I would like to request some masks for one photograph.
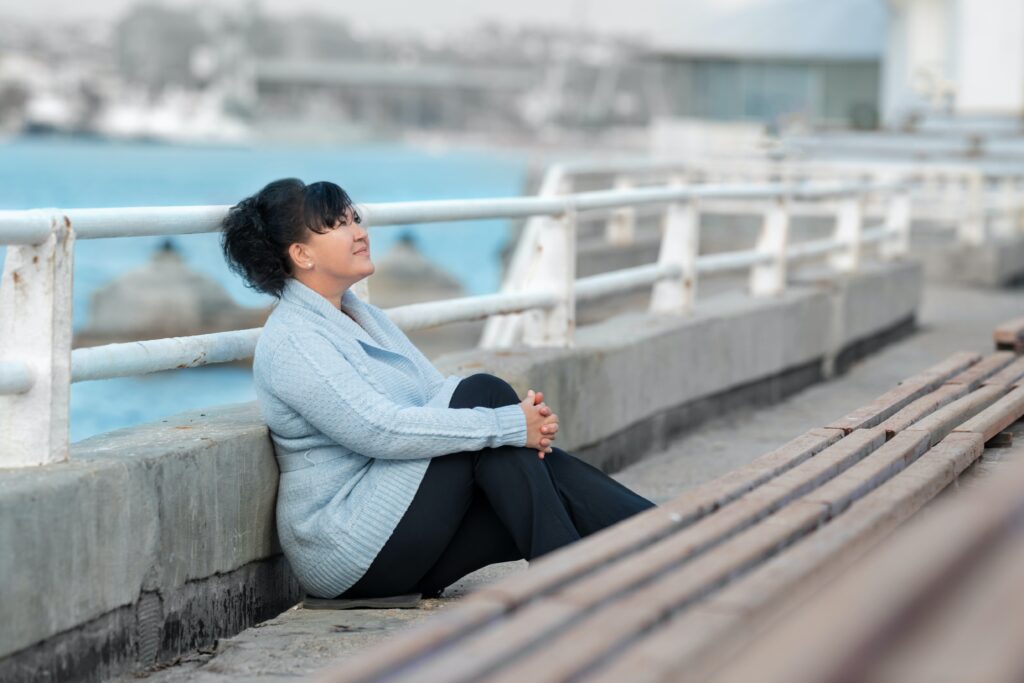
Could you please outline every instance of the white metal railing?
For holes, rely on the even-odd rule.
[[[560,169],[570,184],[572,177],[610,175],[609,185],[641,186],[652,182],[662,183],[671,178],[684,178],[688,182],[800,182],[829,180],[882,182],[897,178],[909,184],[915,208],[914,217],[924,227],[950,228],[960,243],[983,244],[991,240],[1021,234],[1024,223],[1024,164],[1018,161],[981,160],[936,162],[889,160],[811,160],[787,157],[775,158],[758,157],[754,158],[713,158],[684,162],[670,160],[650,161],[640,159],[573,163]],[[745,213],[750,207],[727,199],[702,204],[702,213]],[[618,220],[609,220],[607,232],[609,243],[628,243],[631,229],[621,224],[624,217],[628,223],[629,215],[624,213]],[[820,215],[833,209],[826,201],[790,208],[791,216]],[[886,208],[865,206],[866,217],[883,214]],[[648,213],[642,208],[633,217]]]
[[[538,195],[551,198],[570,196],[574,184],[583,177],[602,176],[620,192],[642,192],[650,187],[689,188],[692,193],[666,206],[631,203],[609,211],[604,235],[608,244],[624,246],[634,242],[638,217],[655,215],[661,218],[659,265],[676,267],[682,275],[655,282],[651,306],[654,311],[686,312],[695,301],[698,274],[751,268],[750,290],[756,295],[777,293],[784,287],[785,266],[771,262],[825,256],[839,269],[857,268],[862,243],[881,242],[881,250],[887,257],[906,252],[909,247],[910,190],[914,187],[906,167],[872,177],[862,170],[839,173],[835,167],[812,174],[807,165],[780,167],[762,160],[681,162],[677,160],[621,159],[576,162],[551,166],[542,180]],[[527,222],[512,257],[501,291],[508,294],[540,287],[559,287],[553,276],[537,267],[535,255],[552,249],[548,242],[554,233],[551,217],[537,215]],[[755,250],[697,256],[701,216],[714,213],[751,214],[762,216],[762,233]],[[527,313],[492,316],[486,324],[480,343],[485,348],[505,348],[539,333]],[[790,245],[788,236],[791,217],[813,213],[835,216],[838,222],[832,239],[808,244]],[[887,240],[863,240],[860,235],[866,223],[873,220],[872,227],[894,226]],[[738,185],[722,183],[737,180],[744,186],[762,186],[764,192],[739,194],[731,190]],[[883,195],[883,202],[866,201]]]
[[[565,194],[566,168],[557,166],[549,173],[539,196],[495,199],[368,204],[358,207],[367,226],[521,217],[529,219],[501,293],[397,307],[386,311],[402,329],[411,330],[460,321],[488,318],[489,324],[514,315],[519,321],[513,336],[504,331],[499,342],[543,346],[572,345],[576,303],[628,290],[652,286],[651,311],[682,316],[693,308],[698,274],[749,269],[749,289],[754,296],[776,295],[784,289],[787,262],[825,255],[838,270],[856,270],[865,244],[879,242],[886,257],[906,252],[910,199],[902,183],[806,183],[686,184],[676,177],[670,184]],[[260,330],[255,329],[71,350],[71,298],[74,243],[77,239],[216,232],[228,206],[200,206],[14,211],[0,212],[0,243],[9,245],[0,291],[0,466],[22,466],[64,461],[68,451],[68,395],[71,382],[118,377],[244,359],[252,355]],[[617,222],[642,207],[660,207],[664,217],[660,253],[656,263],[578,279],[575,275],[577,216],[607,210]],[[700,204],[720,200],[751,202],[763,216],[761,236],[753,250],[698,256]],[[836,229],[832,238],[815,243],[788,244],[790,207],[809,202],[836,202]],[[880,195],[892,206],[883,224],[864,226],[863,203]],[[355,293],[366,298],[365,280]]]

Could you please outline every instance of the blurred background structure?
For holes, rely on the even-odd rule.
[[[116,11],[103,13],[104,3],[89,9],[99,16],[86,20],[21,9],[16,17],[8,10],[0,36],[0,131],[16,132],[63,132],[133,139],[235,141],[308,137],[313,121],[338,141],[401,136],[418,131],[441,131],[451,135],[505,135],[521,141],[618,128],[643,128],[659,118],[676,116],[759,122],[779,126],[799,123],[872,129],[879,122],[881,66],[885,53],[886,6],[879,0],[724,2],[643,2],[629,11],[610,3],[577,1],[544,5],[536,2],[530,22],[502,23],[503,11],[474,25],[436,26],[426,21],[421,31],[377,28],[356,30],[362,12],[305,4],[301,12],[254,2],[197,4],[119,3]],[[894,39],[888,51],[905,51],[906,40]]]

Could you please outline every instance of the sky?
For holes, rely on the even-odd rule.
[[[436,39],[491,21],[507,25],[542,25],[630,37],[656,50],[689,51],[707,54],[878,56],[882,51],[887,0],[501,0],[244,0],[156,0],[163,4],[181,7],[215,4],[225,7],[248,7],[255,1],[268,14],[290,14],[313,11],[345,18],[357,33],[415,35]],[[139,0],[36,0],[0,0],[0,14],[44,21],[56,18],[68,21],[80,17],[118,17]]]
[[[666,12],[679,10],[681,6],[691,6],[695,11],[713,4],[716,11],[760,4],[774,0],[513,0],[385,0],[261,0],[260,6],[269,13],[294,13],[304,10],[314,10],[347,18],[356,28],[373,31],[444,32],[473,26],[486,19],[512,24],[538,24],[573,27],[582,22],[587,28],[604,33],[648,34],[655,29]],[[88,16],[114,17],[122,13],[138,0],[34,0],[27,2],[0,0],[0,14],[31,19],[54,17],[69,19]],[[198,0],[161,0],[163,5],[194,6]],[[228,6],[241,4],[242,0],[205,0]]]

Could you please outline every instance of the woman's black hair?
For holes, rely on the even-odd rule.
[[[255,194],[242,200],[231,209],[222,221],[222,248],[230,268],[242,277],[250,288],[279,297],[288,277],[292,275],[292,264],[287,248],[293,243],[306,241],[307,230],[322,234],[334,228],[351,207],[355,222],[361,221],[348,194],[336,184],[324,181],[307,185],[294,177],[271,182]]]

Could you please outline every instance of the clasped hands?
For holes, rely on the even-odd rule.
[[[527,447],[538,449],[538,457],[543,460],[545,453],[552,452],[551,444],[554,440],[559,428],[557,415],[553,413],[550,407],[543,403],[543,392],[535,392],[531,389],[527,392],[527,396],[521,401],[520,406],[526,415],[527,429]]]

